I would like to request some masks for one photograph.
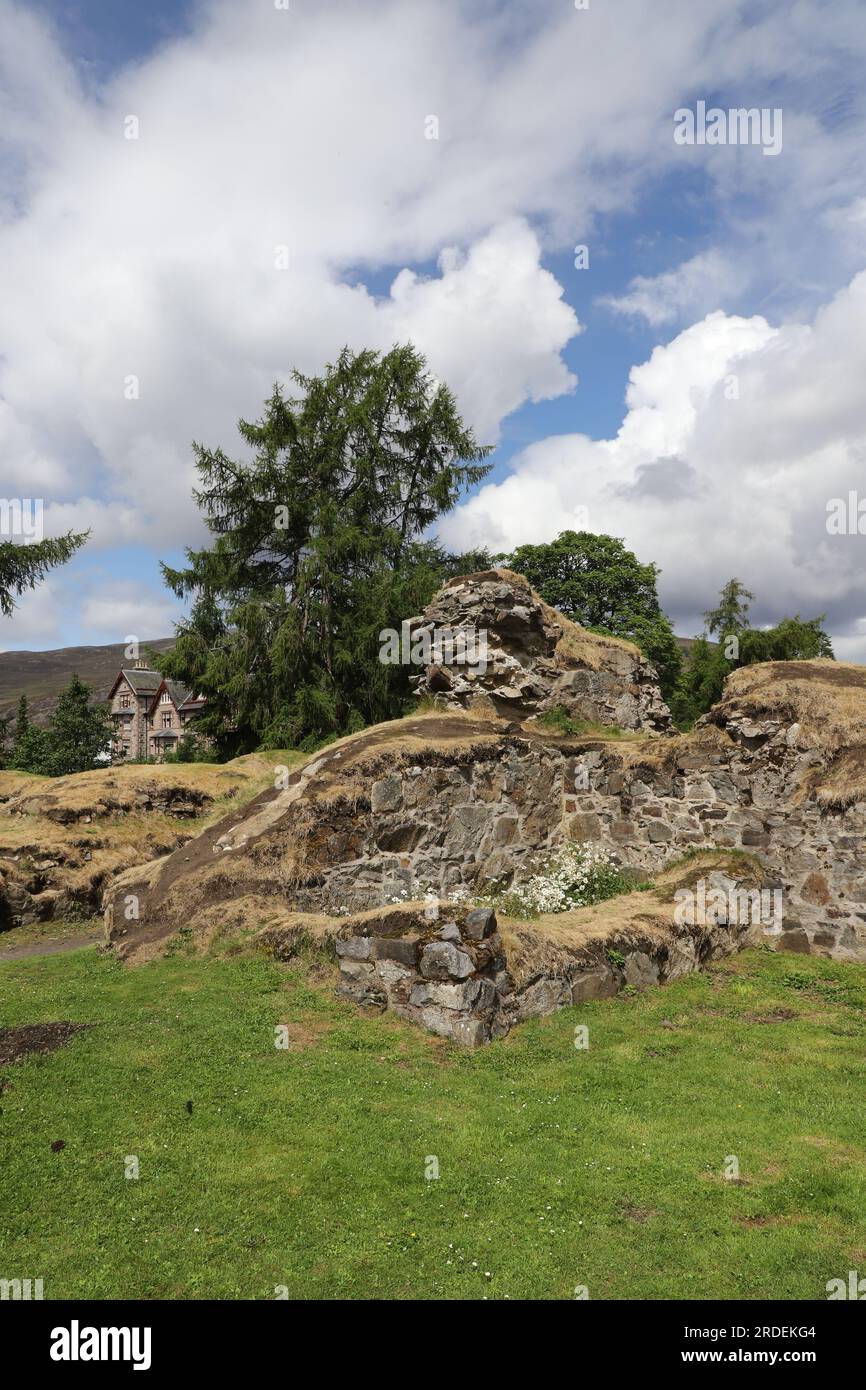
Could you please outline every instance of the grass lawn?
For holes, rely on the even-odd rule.
[[[753,951],[667,988],[582,1006],[523,1026],[506,1040],[468,1054],[391,1017],[362,1017],[305,974],[259,956],[195,958],[181,954],[131,971],[90,950],[0,965],[0,1024],[7,1026],[62,1020],[93,1024],[52,1055],[32,1056],[0,1069],[0,1277],[43,1277],[46,1298],[273,1298],[278,1285],[302,1298],[572,1298],[583,1284],[591,1299],[746,1298],[824,1299],[826,1280],[866,1267],[866,1012],[866,967]],[[589,1050],[573,1046],[577,1023],[589,1025]],[[276,1024],[289,1025],[289,1050],[274,1047]],[[739,1160],[739,1183],[722,1176],[728,1155]],[[126,1156],[139,1158],[139,1180],[124,1178]],[[439,1161],[439,1180],[424,1177],[432,1155]]]

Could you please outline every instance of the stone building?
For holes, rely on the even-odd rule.
[[[165,678],[140,660],[130,668],[123,668],[118,674],[108,696],[110,713],[115,729],[113,761],[153,759],[161,760],[170,749],[175,748],[182,735],[207,705],[205,699],[177,682]]]

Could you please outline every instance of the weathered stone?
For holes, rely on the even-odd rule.
[[[464,979],[474,971],[474,964],[469,955],[458,949],[452,942],[431,942],[422,950],[419,967],[421,974],[428,979]]]
[[[486,647],[484,670],[477,660],[439,661],[413,680],[418,694],[435,693],[448,704],[465,706],[482,693],[500,714],[532,714],[561,704],[574,716],[596,723],[668,731],[671,717],[660,695],[655,671],[632,644],[587,634],[541,603],[522,579],[502,571],[490,571],[448,582],[435,596],[421,617],[411,620],[412,631],[431,630],[435,642],[436,630],[484,632]]]
[[[410,1004],[420,1007],[434,1005],[451,1010],[470,1009],[475,1005],[480,989],[479,981],[473,978],[460,983],[423,982],[415,985],[409,996]]]
[[[373,942],[373,957],[378,960],[392,960],[408,966],[415,966],[418,954],[418,941],[410,938],[398,938],[376,937]]]
[[[801,927],[788,930],[784,930],[780,938],[780,945],[782,949],[794,952],[808,954],[810,950],[810,944],[807,932]]]
[[[659,982],[659,967],[655,960],[645,952],[635,951],[626,955],[623,968],[623,972],[626,983],[640,989]]]
[[[489,1026],[482,1020],[473,1018],[471,1019],[457,1018],[452,1027],[452,1035],[455,1041],[465,1046],[474,1047],[489,1041],[490,1037]]]
[[[802,885],[800,891],[802,898],[807,902],[822,905],[826,904],[830,901],[831,893],[826,878],[818,872],[812,872],[806,879]]]
[[[497,921],[495,913],[492,909],[485,908],[471,909],[466,915],[464,930],[466,937],[471,940],[480,941],[494,933],[497,928]]]
[[[343,958],[340,962],[340,969],[343,976],[354,978],[363,978],[374,975],[374,967],[372,963],[365,961]]]
[[[648,825],[647,832],[650,843],[657,843],[670,841],[673,837],[673,832],[668,824],[660,820],[654,820]]]
[[[390,959],[383,959],[376,962],[376,972],[379,978],[388,985],[396,985],[415,977],[411,967]]]
[[[544,1015],[566,1006],[572,1002],[572,992],[568,981],[561,978],[542,977],[531,984],[518,995],[519,1016],[523,1019]]]
[[[462,939],[459,927],[455,922],[447,922],[442,927],[437,934],[440,940],[460,943]]]
[[[600,964],[590,968],[573,978],[571,984],[571,997],[574,1005],[586,1001],[610,997],[616,993],[620,986],[620,981],[610,965]]]
[[[577,842],[582,842],[598,840],[601,835],[601,824],[597,815],[591,814],[578,814],[571,817],[567,824],[567,834],[570,839]]]
[[[371,955],[371,942],[369,937],[351,937],[344,939],[336,938],[335,949],[338,957],[344,957],[356,960],[368,960]]]
[[[402,798],[402,780],[398,774],[391,774],[384,778],[373,782],[371,790],[371,808],[374,813],[393,811],[399,808]]]

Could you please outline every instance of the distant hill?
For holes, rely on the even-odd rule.
[[[98,699],[104,699],[121,665],[133,664],[124,657],[124,643],[103,646],[81,646],[39,652],[15,651],[0,653],[0,717],[14,709],[22,693],[26,694],[31,717],[36,724],[44,724],[54,707],[58,695],[74,672],[93,688]],[[142,658],[147,658],[148,649],[160,653],[172,649],[175,638],[161,638],[141,643]],[[696,639],[677,637],[676,641],[686,656]]]
[[[688,657],[691,650],[698,638],[677,637],[675,639],[684,657]],[[716,650],[719,644],[714,641],[708,641],[708,647],[712,650]]]
[[[103,646],[80,646],[40,652],[14,651],[0,653],[0,716],[14,710],[22,693],[26,694],[31,718],[38,724],[44,724],[53,709],[59,694],[74,673],[94,689],[96,698],[104,700],[121,666],[134,664],[124,656],[124,643]],[[148,651],[160,653],[172,649],[175,638],[163,638],[141,643],[141,657],[147,659]]]

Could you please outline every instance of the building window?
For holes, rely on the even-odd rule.
[[[128,709],[130,706],[130,698],[128,694],[122,694],[120,697],[120,709]]]
[[[172,721],[172,717],[171,712],[165,712],[162,716],[162,728],[171,728]]]
[[[171,694],[167,691],[163,691],[160,698],[160,703],[167,703],[171,701]]]

